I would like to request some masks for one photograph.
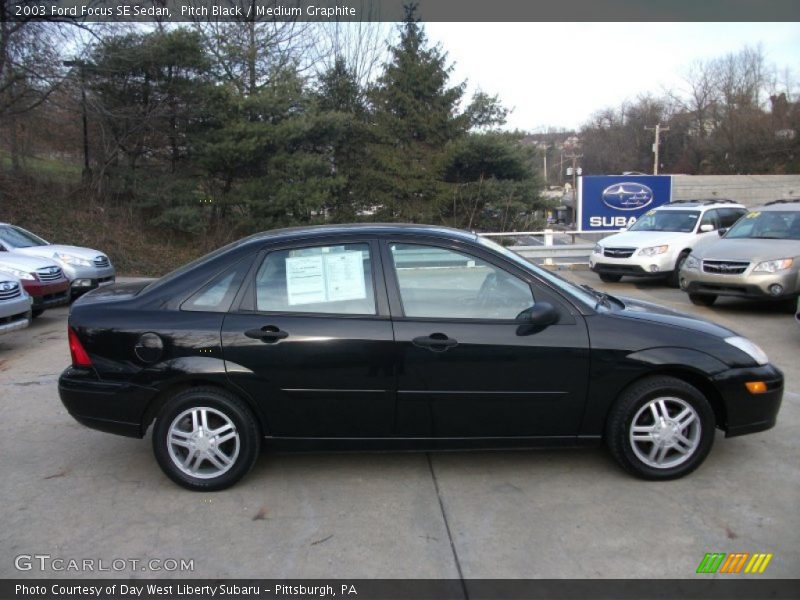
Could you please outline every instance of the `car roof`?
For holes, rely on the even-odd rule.
[[[722,207],[727,208],[745,208],[744,205],[732,200],[712,198],[710,199],[702,199],[680,200],[673,201],[656,207],[655,210],[677,210],[689,208],[705,209],[718,208]]]
[[[391,234],[406,234],[443,237],[458,240],[474,242],[477,238],[477,234],[468,231],[442,226],[405,223],[356,223],[354,224],[341,224],[291,227],[260,232],[240,240],[241,243],[247,243],[265,241],[276,241],[282,239],[295,239],[312,238],[346,234],[380,235]]]
[[[800,211],[800,199],[783,199],[779,200],[775,200],[770,202],[753,210],[762,211]]]

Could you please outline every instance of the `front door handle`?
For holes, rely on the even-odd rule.
[[[274,343],[282,339],[287,338],[289,334],[275,326],[271,325],[269,325],[256,329],[252,329],[245,331],[245,336],[255,339],[259,339],[266,343]]]
[[[435,352],[443,352],[458,345],[457,339],[449,338],[446,334],[440,333],[434,333],[429,336],[422,336],[413,338],[412,343],[416,346],[423,347]]]

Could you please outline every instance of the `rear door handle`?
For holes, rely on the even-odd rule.
[[[272,325],[268,325],[257,329],[252,329],[245,331],[245,336],[255,339],[259,339],[266,343],[274,343],[289,336],[287,332],[279,329],[278,327]]]
[[[413,338],[412,343],[416,346],[423,347],[435,352],[443,352],[458,345],[457,339],[449,338],[446,334],[440,333],[434,333],[428,336],[422,336]]]

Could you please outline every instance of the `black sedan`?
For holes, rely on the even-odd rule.
[[[774,426],[783,393],[783,375],[755,344],[720,326],[654,305],[579,287],[533,265],[499,245],[464,231],[415,225],[353,225],[280,230],[256,235],[222,248],[154,282],[119,284],[89,293],[72,306],[68,329],[73,364],[59,378],[60,397],[72,416],[87,427],[142,438],[152,423],[155,459],[170,479],[193,490],[218,490],[234,484],[251,469],[265,441],[274,447],[420,449],[573,445],[605,442],[616,460],[630,473],[648,479],[670,479],[690,473],[707,457],[719,427],[728,437],[765,430]]]

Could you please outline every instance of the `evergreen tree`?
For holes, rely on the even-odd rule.
[[[465,134],[469,126],[469,118],[456,112],[464,91],[464,83],[450,87],[449,80],[452,67],[447,65],[447,55],[437,46],[429,47],[424,31],[415,16],[416,5],[406,6],[406,15],[397,45],[391,48],[390,59],[370,96],[375,112],[375,124],[381,142],[370,146],[370,158],[381,175],[372,189],[372,203],[382,207],[382,218],[418,222],[434,222],[439,216],[439,204],[447,197],[447,186],[443,185],[442,177],[447,143]]]

